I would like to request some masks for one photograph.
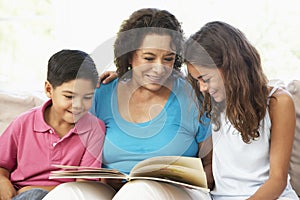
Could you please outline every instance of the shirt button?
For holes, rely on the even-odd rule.
[[[54,132],[50,129],[49,132],[51,134]]]
[[[55,147],[57,143],[53,143],[52,146]]]

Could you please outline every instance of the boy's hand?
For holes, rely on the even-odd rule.
[[[1,175],[0,176],[0,200],[11,200],[17,193],[15,189],[12,184],[8,178]]]
[[[98,79],[97,88],[99,88],[101,83],[105,84],[108,83],[117,78],[117,73],[114,71],[106,71],[100,75]]]
[[[53,186],[27,186],[23,187],[17,191],[17,194],[19,194],[26,191],[36,188],[42,189],[45,190],[50,191],[56,187],[55,185]]]

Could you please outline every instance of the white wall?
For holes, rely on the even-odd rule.
[[[14,34],[5,35],[5,38],[0,38],[0,88],[18,90],[42,90],[46,72],[47,61],[52,54],[64,48],[80,49],[92,54],[101,49],[109,49],[103,52],[103,58],[97,60],[98,65],[107,65],[112,68],[113,58],[111,45],[122,21],[127,18],[135,10],[146,7],[155,7],[168,10],[172,13],[182,22],[183,28],[187,36],[196,31],[208,21],[219,20],[232,24],[244,32],[249,39],[258,49],[261,54],[265,71],[270,79],[279,78],[286,80],[293,79],[300,75],[300,44],[298,23],[300,19],[299,4],[297,0],[289,0],[282,3],[269,0],[257,0],[247,1],[229,0],[225,1],[219,0],[115,0],[102,1],[98,0],[53,0],[48,3],[37,1],[39,5],[27,5],[26,1],[18,0],[6,1],[0,0],[0,32],[7,30],[12,30]],[[14,13],[13,9],[17,8],[18,12]],[[11,12],[7,12],[7,8],[11,8]],[[42,10],[42,14],[35,10]],[[100,71],[107,69],[102,67]]]

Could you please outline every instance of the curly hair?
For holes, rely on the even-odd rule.
[[[221,103],[215,103],[208,93],[204,94],[200,92],[196,82],[190,75],[189,78],[198,96],[202,96],[199,100],[201,105],[200,108],[200,113],[202,116],[205,112],[211,119],[216,126],[216,130],[220,130],[220,114],[225,108],[225,113],[228,119],[235,128],[239,131],[244,142],[248,143],[260,136],[259,129],[260,122],[264,117],[266,113],[268,94],[267,79],[263,72],[259,54],[253,45],[247,39],[241,31],[224,22],[215,21],[206,24],[197,32],[188,39],[185,44],[185,61],[193,65],[208,67],[217,67],[221,72],[224,84],[226,95],[225,101]]]
[[[182,56],[183,44],[184,40],[183,31],[179,22],[174,15],[169,12],[165,10],[161,10],[153,8],[144,8],[134,12],[130,15],[129,19],[123,21],[116,38],[114,45],[114,62],[117,68],[118,77],[122,77],[128,70],[129,63],[132,58],[133,54],[141,45],[145,36],[150,34],[169,35],[171,36],[171,42],[172,40],[171,48],[173,48],[176,53],[174,67],[175,70],[179,71],[183,61]]]

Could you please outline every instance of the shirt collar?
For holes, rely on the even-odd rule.
[[[39,132],[46,132],[50,130],[52,128],[45,122],[44,118],[44,114],[45,110],[48,106],[52,104],[52,100],[50,99],[49,99],[41,106],[37,108],[35,113],[34,120],[34,131]]]
[[[35,113],[34,120],[34,131],[39,132],[47,132],[50,130],[52,130],[52,127],[48,125],[45,121],[44,117],[44,113],[47,107],[51,105],[53,100],[49,99],[41,106],[37,108]],[[90,113],[88,113],[81,117],[81,118],[70,131],[71,132],[79,134],[82,134],[87,132],[91,130],[94,123],[96,123],[94,118],[93,117]]]

